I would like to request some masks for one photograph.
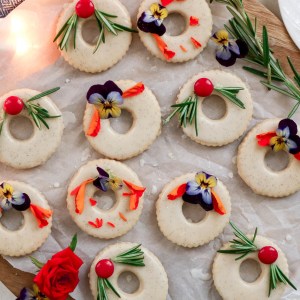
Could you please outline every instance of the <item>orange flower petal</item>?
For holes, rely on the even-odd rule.
[[[165,57],[168,60],[172,59],[176,54],[175,52],[170,50],[167,45],[162,39],[159,35],[155,34],[152,34],[156,42],[158,47],[161,52]]]
[[[226,214],[226,209],[218,195],[212,190],[211,189],[213,204],[214,209],[218,214],[222,215]]]
[[[97,136],[101,128],[101,123],[99,114],[98,110],[94,107],[94,110],[92,118],[86,135],[94,137]]]
[[[120,212],[119,211],[119,215],[122,220],[126,222],[127,222],[127,218]]]
[[[196,48],[200,48],[202,46],[200,42],[198,42],[195,38],[191,37],[191,41],[195,47]]]
[[[276,136],[276,132],[269,132],[261,134],[260,134],[256,136],[256,138],[258,141],[258,145],[264,147],[264,146],[268,146],[270,145],[270,141],[272,137]]]
[[[30,209],[32,213],[36,219],[38,224],[40,228],[42,228],[48,225],[48,221],[46,219],[51,217],[52,215],[52,211],[50,210],[48,210],[33,204],[31,204],[30,207]]]
[[[83,211],[84,207],[84,203],[85,195],[86,185],[94,181],[94,179],[88,179],[82,183],[71,192],[70,195],[75,196],[75,209],[76,213],[81,214]]]
[[[135,96],[141,94],[144,90],[145,88],[143,83],[141,82],[139,82],[139,83],[123,92],[122,96],[123,98],[127,98]]]
[[[194,16],[190,16],[190,26],[195,26],[199,25],[199,18],[198,18]]]
[[[130,197],[129,202],[129,206],[130,210],[135,210],[137,209],[139,204],[139,200],[143,195],[146,189],[146,188],[138,186],[125,180],[123,180],[123,181],[129,189],[131,191],[128,193],[125,192],[124,191],[123,196],[128,196]]]
[[[183,52],[187,52],[187,49],[182,45],[180,45],[180,47]]]
[[[178,198],[182,197],[182,195],[186,192],[186,188],[187,184],[185,183],[181,185],[176,187],[175,189],[170,192],[172,193],[169,193],[167,197],[168,197],[169,200],[174,200]]]
[[[107,222],[107,226],[108,225],[114,228],[115,228],[115,225],[113,223],[109,222]]]

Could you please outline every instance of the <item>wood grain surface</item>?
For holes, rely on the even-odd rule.
[[[297,69],[300,70],[300,52],[287,33],[281,20],[280,20],[260,3],[255,0],[244,0],[244,4],[247,11],[251,17],[258,17],[259,27],[263,25],[267,25],[271,46],[275,53],[275,55],[281,62],[287,73],[291,75],[291,73],[286,60],[287,55],[291,57]],[[0,279],[16,296],[24,286],[29,287],[32,285],[33,274],[23,272],[14,268],[1,257],[0,258]]]

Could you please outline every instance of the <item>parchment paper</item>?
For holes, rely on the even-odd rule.
[[[286,254],[290,269],[290,277],[299,287],[300,277],[300,213],[299,193],[289,197],[275,200],[255,195],[237,174],[236,161],[237,148],[242,138],[227,146],[218,148],[206,147],[195,143],[185,136],[175,120],[163,128],[162,133],[149,150],[125,163],[135,170],[143,183],[147,188],[143,213],[135,228],[123,237],[108,241],[98,240],[80,231],[69,216],[65,201],[67,187],[70,179],[80,166],[84,165],[87,161],[101,157],[89,145],[82,130],[82,119],[86,102],[85,94],[89,86],[109,80],[130,79],[143,82],[153,90],[161,106],[163,116],[170,112],[169,107],[175,100],[180,87],[192,76],[203,70],[214,69],[223,69],[214,58],[214,45],[209,45],[197,59],[181,64],[165,63],[151,56],[140,42],[138,35],[135,35],[129,51],[122,61],[104,73],[92,75],[77,71],[65,62],[52,42],[57,18],[65,1],[53,0],[26,0],[22,5],[0,22],[1,45],[0,43],[1,80],[0,93],[3,94],[14,88],[30,88],[42,91],[58,85],[62,88],[51,97],[62,111],[65,125],[63,140],[57,152],[44,166],[20,172],[0,164],[0,180],[9,179],[24,181],[39,189],[47,198],[54,211],[53,229],[50,237],[34,256],[42,261],[46,261],[56,252],[66,247],[74,233],[78,233],[78,246],[76,252],[85,262],[80,272],[80,283],[73,295],[76,299],[91,299],[87,276],[91,262],[97,253],[105,246],[121,241],[141,242],[159,257],[168,273],[169,281],[169,299],[176,300],[221,299],[212,283],[211,268],[216,251],[226,241],[232,238],[232,231],[228,226],[220,236],[206,245],[195,249],[187,249],[174,245],[165,238],[158,229],[155,212],[155,202],[162,187],[175,177],[188,172],[204,170],[216,176],[225,183],[231,194],[233,208],[231,220],[247,232],[253,232],[255,227],[259,226],[259,233],[273,239]],[[239,75],[248,85],[251,90],[254,101],[254,117],[249,128],[265,118],[285,117],[293,105],[293,101],[273,92],[269,92],[259,83],[257,78],[243,71],[241,61],[227,70]],[[211,5],[214,16],[214,29],[221,28],[228,16],[223,5]],[[16,259],[7,258],[15,267],[32,272],[37,271],[28,257]],[[135,24],[137,11],[140,1],[132,0],[121,0],[127,7]],[[287,287],[284,299],[300,299],[300,292]],[[299,113],[295,117],[296,121],[300,122]]]

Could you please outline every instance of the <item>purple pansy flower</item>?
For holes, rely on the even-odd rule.
[[[33,290],[32,290],[28,288],[23,288],[21,291],[19,297],[15,300],[50,300],[50,299],[40,292],[39,289],[35,283],[33,286]]]
[[[228,31],[224,30],[220,30],[213,34],[214,35],[210,38],[218,45],[218,48],[216,52],[216,58],[218,62],[222,65],[227,67],[231,66],[235,63],[237,58],[241,58],[245,57],[248,53],[248,48],[245,42],[241,40],[235,40],[229,39]]]
[[[140,30],[144,32],[156,34],[160,36],[162,36],[166,31],[166,27],[162,24],[164,19],[168,16],[168,12],[166,8],[160,4],[156,3],[153,3],[148,11],[143,12],[141,16],[139,17],[137,25]]]
[[[95,105],[99,113],[101,119],[105,119],[119,117],[121,114],[121,110],[120,105],[123,104],[124,100],[122,96],[123,92],[113,81],[108,81],[103,85],[94,85],[88,90],[87,95],[87,101],[91,104]]]
[[[272,148],[275,152],[282,150],[286,151],[292,154],[296,154],[300,152],[300,138],[297,134],[298,130],[297,125],[293,120],[289,119],[284,119],[279,122],[278,128],[276,131],[276,136],[272,137],[270,140],[270,144]]]
[[[99,176],[93,181],[93,185],[104,192],[108,191],[108,189],[115,191],[121,188],[122,188],[122,180],[119,178],[115,176],[111,175],[103,169],[99,167],[97,167],[97,172],[98,170]]]
[[[216,186],[217,182],[217,178],[213,176],[204,172],[198,172],[195,177],[195,179],[196,180],[187,182],[186,191],[184,195],[183,194],[182,199],[186,202],[194,204],[200,204],[203,209],[207,211],[213,210],[213,203],[211,189]]]

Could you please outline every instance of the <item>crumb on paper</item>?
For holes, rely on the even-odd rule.
[[[66,84],[70,83],[71,81],[68,77],[65,81]]]
[[[54,188],[59,188],[60,187],[60,183],[59,182],[55,182],[53,185]]]
[[[203,281],[207,281],[211,279],[211,274],[209,273],[203,273],[203,270],[201,269],[191,269],[190,272],[193,278],[199,279]]]
[[[158,189],[157,190],[157,186],[155,185],[153,185],[151,190],[151,194],[156,194]]]
[[[145,164],[145,160],[144,159],[140,159],[139,163],[142,168]]]
[[[287,234],[285,238],[287,242],[288,241],[291,241],[292,240],[292,236],[288,234]]]
[[[229,172],[228,175],[228,177],[232,179],[234,176],[232,172]]]
[[[90,150],[91,149],[87,148],[83,150],[81,156],[81,160],[82,162],[86,161],[91,157]]]
[[[152,166],[154,167],[158,167],[158,163],[153,163]]]
[[[181,137],[182,139],[186,139],[188,137],[184,134],[182,134]]]
[[[168,153],[169,158],[174,159],[175,159],[175,155],[171,152]]]

